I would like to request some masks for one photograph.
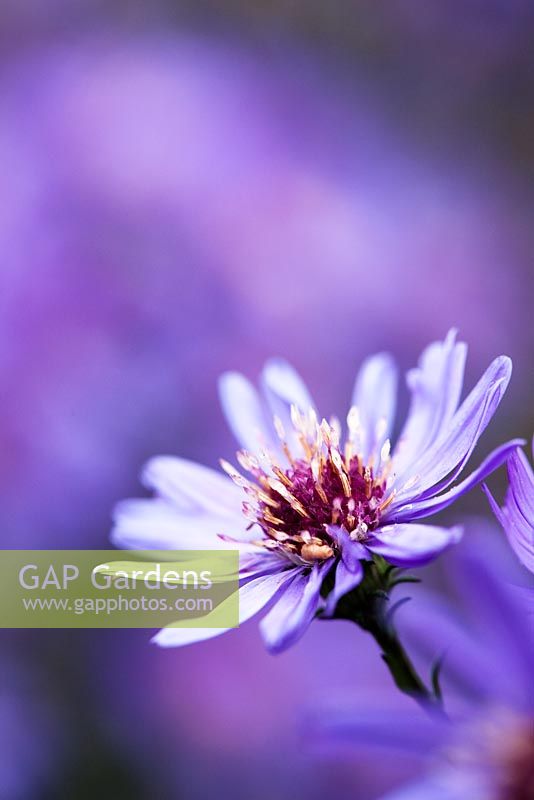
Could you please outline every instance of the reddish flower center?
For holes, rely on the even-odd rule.
[[[339,446],[339,426],[334,422],[328,423],[324,419],[319,425],[313,411],[306,418],[293,408],[293,447],[297,443],[301,451],[297,457],[293,455],[286,441],[285,433],[279,420],[274,420],[287,466],[281,466],[274,455],[264,450],[258,458],[242,451],[237,454],[239,464],[253,477],[252,481],[244,477],[226,462],[221,462],[224,469],[246,492],[248,499],[243,505],[244,513],[251,523],[259,525],[263,534],[257,544],[280,552],[296,563],[312,563],[330,558],[336,554],[336,541],[327,528],[332,525],[342,527],[353,541],[365,541],[369,533],[378,526],[382,512],[393,498],[392,494],[386,497],[386,479],[389,460],[389,442],[379,455],[373,454],[372,459],[383,469],[375,476],[372,466],[364,464],[360,455],[354,452],[354,437],[347,440],[342,456]]]

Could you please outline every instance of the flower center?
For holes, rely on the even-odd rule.
[[[500,755],[503,762],[503,774],[500,797],[504,800],[531,800],[534,796],[534,719],[523,721],[501,747]]]
[[[474,774],[476,779],[488,784],[488,796],[496,800],[531,800],[534,796],[534,718],[520,715],[503,708],[493,708],[487,717],[475,720],[464,729],[463,738],[452,747],[445,751],[446,759],[452,766]]]
[[[276,551],[298,564],[322,561],[335,556],[337,548],[335,538],[327,531],[330,525],[343,527],[353,541],[365,541],[369,532],[378,526],[381,514],[393,498],[392,494],[386,499],[386,480],[389,461],[389,441],[382,447],[380,454],[373,454],[366,465],[356,451],[358,426],[357,412],[352,408],[348,418],[349,434],[342,453],[339,446],[340,426],[336,420],[318,422],[313,409],[305,417],[293,406],[290,412],[293,428],[288,438],[279,419],[275,417],[274,426],[279,438],[281,454],[276,455],[263,448],[257,457],[242,450],[236,454],[242,468],[252,476],[252,480],[247,479],[225,461],[221,461],[222,467],[247,494],[247,500],[243,505],[244,514],[251,523],[261,526],[263,537],[255,543]],[[372,463],[378,466],[376,474]]]

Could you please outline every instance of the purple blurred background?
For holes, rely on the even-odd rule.
[[[137,476],[144,459],[155,453],[177,453],[215,466],[220,455],[232,458],[234,446],[217,405],[216,379],[228,367],[256,376],[266,356],[280,353],[296,363],[325,413],[344,413],[357,364],[368,353],[388,348],[407,369],[426,343],[456,325],[469,345],[468,387],[500,352],[512,355],[515,371],[507,397],[477,452],[477,461],[505,437],[531,436],[533,211],[534,135],[534,16],[531,3],[322,2],[182,2],[5,0],[0,11],[0,396],[1,535],[3,548],[105,548],[114,501],[139,492]],[[254,623],[226,637],[180,651],[157,651],[145,631],[2,633],[2,657],[8,665],[0,699],[0,798],[39,798],[248,798],[377,798],[382,790],[409,776],[414,765],[399,763],[379,775],[363,753],[320,759],[296,724],[300,707],[334,691],[402,705],[366,636],[342,623],[317,624],[295,649],[275,659],[265,653]],[[455,512],[488,512],[478,489]],[[428,570],[428,583],[439,580],[439,570]],[[491,481],[502,492],[504,474]]]

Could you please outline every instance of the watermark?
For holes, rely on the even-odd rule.
[[[231,550],[175,551],[56,550],[6,550],[0,552],[0,628],[158,628],[166,626],[224,628],[237,627],[239,619],[238,582],[238,552]]]

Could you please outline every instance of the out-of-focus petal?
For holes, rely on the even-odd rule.
[[[381,798],[381,800],[476,800],[486,800],[486,795],[480,794],[473,794],[473,787],[472,782],[463,782],[454,783],[448,780],[443,781],[437,776],[430,776],[416,783],[408,785],[389,793]]]
[[[242,624],[254,616],[271,601],[296,574],[296,570],[286,570],[286,571],[259,577],[250,581],[239,589],[239,623]],[[213,638],[227,632],[230,628],[208,628],[178,627],[168,626],[156,634],[151,641],[162,647],[177,647]]]
[[[437,513],[447,507],[497,469],[508,457],[511,451],[524,441],[516,439],[504,444],[497,448],[483,461],[481,465],[459,484],[445,493],[421,501],[408,504],[405,508],[395,509],[384,515],[384,521],[391,517],[397,521],[418,519]]]
[[[462,535],[462,528],[456,527],[448,528],[419,524],[400,523],[386,526],[375,531],[366,543],[369,550],[387,559],[390,563],[404,567],[420,566],[431,561],[450,546],[458,542]]]
[[[403,476],[412,463],[423,454],[426,449],[437,440],[457,408],[462,390],[467,347],[464,342],[456,343],[456,330],[451,330],[443,342],[434,342],[423,351],[418,367],[407,373],[407,383],[413,395],[407,419],[394,452],[395,468],[401,486]]]
[[[435,444],[429,448],[416,465],[417,479],[408,489],[400,489],[391,508],[399,508],[405,503],[418,498],[422,499],[447,488],[460,473],[468,460],[479,438],[494,414],[508,385],[512,367],[510,359],[504,355],[495,359],[450,421]]]
[[[240,514],[243,496],[242,491],[227,476],[189,460],[171,456],[158,456],[149,460],[142,473],[142,481],[145,486],[153,490],[173,504],[181,511],[191,512],[207,511],[221,516],[230,515],[234,517]]]
[[[305,722],[307,723],[306,736],[313,741],[325,741],[354,743],[356,746],[375,747],[412,753],[423,756],[442,743],[448,734],[449,727],[444,717],[431,716],[419,710],[387,711],[379,707],[370,709],[359,707],[352,708],[345,705],[337,707],[324,706],[307,712]]]
[[[519,596],[513,591],[501,574],[500,565],[480,556],[479,549],[467,546],[450,554],[453,565],[450,576],[463,603],[473,622],[476,636],[491,656],[501,664],[503,669],[513,680],[505,681],[500,689],[501,696],[509,702],[513,700],[521,707],[534,708],[534,697],[532,693],[532,676],[534,672],[534,644],[532,622]]]
[[[273,653],[278,653],[294,644],[304,633],[313,619],[319,605],[321,583],[330,564],[314,565],[309,574],[298,574],[286,589],[282,596],[260,623],[261,630],[266,647]]]
[[[402,640],[408,647],[409,651],[420,658],[425,665],[442,661],[441,682],[445,689],[446,697],[449,685],[454,694],[469,702],[491,699],[496,696],[496,690],[507,680],[506,672],[498,658],[494,658],[489,661],[487,651],[462,617],[440,596],[422,587],[416,587],[414,602],[406,605],[396,619]]]
[[[272,417],[278,417],[282,423],[286,436],[286,440],[292,452],[299,453],[301,446],[291,420],[291,406],[295,405],[304,415],[311,409],[315,409],[315,404],[303,380],[293,367],[286,360],[279,358],[272,358],[267,361],[262,372],[262,388],[270,410]]]
[[[398,374],[396,365],[392,357],[386,353],[381,353],[368,358],[364,361],[357,375],[352,396],[351,405],[358,408],[362,431],[361,452],[365,462],[373,451],[379,452],[385,440],[389,437],[394,420],[396,406]]]
[[[251,382],[238,372],[225,372],[219,380],[219,395],[222,409],[229,426],[241,447],[250,452],[255,453],[261,448],[268,447],[272,442],[271,429],[259,394]]]

